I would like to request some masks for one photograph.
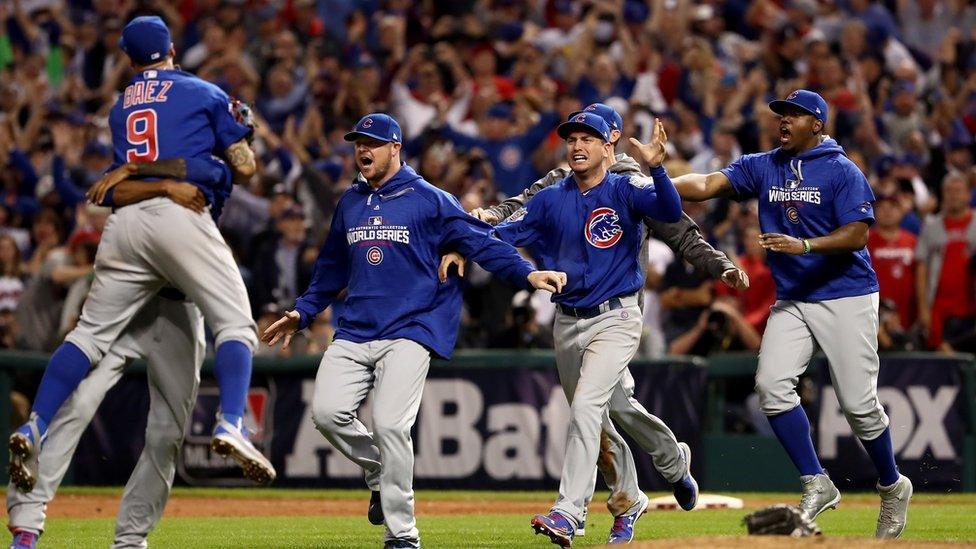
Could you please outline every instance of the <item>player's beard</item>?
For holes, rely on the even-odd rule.
[[[382,160],[378,158],[374,153],[372,165],[368,168],[371,168],[372,174],[368,177],[364,172],[364,176],[371,185],[383,180],[389,171],[392,161],[392,155],[388,155]],[[360,171],[362,172],[364,168],[360,167]]]

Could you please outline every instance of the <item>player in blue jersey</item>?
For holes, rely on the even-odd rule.
[[[379,498],[371,503],[370,522],[386,525],[385,548],[419,547],[420,540],[414,515],[413,480],[413,446],[409,434],[417,415],[431,354],[448,359],[452,354],[460,319],[461,297],[456,279],[443,284],[437,279],[441,251],[455,248],[504,280],[518,286],[559,292],[567,280],[564,273],[537,271],[510,246],[489,236],[490,226],[466,214],[453,196],[433,186],[400,160],[402,134],[398,123],[386,114],[375,113],[364,116],[344,139],[355,143],[355,160],[361,175],[338,202],[329,234],[316,262],[312,283],[292,309],[261,336],[271,346],[283,338],[286,346],[295,331],[309,326],[318,314],[334,302],[342,288],[349,288],[334,340],[325,353],[316,378],[313,402],[313,419],[318,429],[337,449],[365,470],[367,484]],[[370,389],[374,390],[372,435],[355,414]]]
[[[624,383],[629,362],[637,351],[643,321],[636,298],[645,278],[639,259],[644,235],[643,219],[648,216],[671,224],[681,219],[680,200],[663,167],[665,135],[661,123],[656,121],[652,143],[638,149],[650,169],[652,179],[635,175],[627,176],[607,172],[607,162],[612,156],[610,127],[601,116],[585,110],[559,126],[557,133],[567,141],[567,161],[573,174],[539,191],[522,209],[495,228],[499,238],[518,246],[529,246],[543,268],[565,270],[569,280],[563,292],[553,298],[558,307],[553,330],[560,380],[571,401],[571,419],[558,499],[548,515],[536,515],[531,523],[536,532],[545,534],[556,544],[569,546],[584,518],[584,507],[591,490],[593,468],[599,454],[601,426],[611,400],[630,401]],[[648,497],[638,491],[628,507],[617,516],[608,543],[628,543],[633,537],[634,525],[649,505]]]
[[[95,262],[95,278],[77,326],[52,356],[35,397],[30,420],[11,435],[9,446],[11,453],[10,474],[22,491],[32,489],[31,468],[36,469],[37,454],[48,424],[68,396],[76,389],[93,364],[98,363],[137,312],[164,286],[175,286],[200,308],[216,339],[215,376],[220,387],[221,408],[214,431],[213,448],[218,454],[233,458],[243,467],[245,476],[262,484],[272,481],[275,469],[247,438],[243,423],[253,350],[257,341],[246,290],[231,252],[208,213],[191,211],[162,196],[118,209],[106,226]],[[137,73],[120,97],[109,115],[116,165],[172,158],[207,160],[217,153],[226,159],[235,180],[245,180],[256,171],[254,156],[245,139],[252,130],[235,119],[230,98],[220,88],[175,69],[170,32],[159,17],[135,17],[123,30],[120,43]],[[214,204],[216,186],[200,184],[200,190],[208,204]]]
[[[869,455],[880,477],[877,486],[882,503],[875,536],[882,538],[898,538],[905,526],[913,484],[897,471],[887,417],[877,395],[878,358],[877,351],[879,287],[866,247],[869,226],[874,222],[872,190],[864,176],[835,141],[822,133],[828,114],[826,101],[813,91],[797,90],[783,100],[774,101],[768,106],[780,116],[780,147],[769,152],[745,155],[725,169],[711,174],[690,174],[674,180],[683,200],[700,201],[718,197],[741,199],[759,198],[760,244],[769,252],[767,259],[777,286],[777,302],[773,305],[761,346],[755,385],[761,404],[774,432],[802,476],[801,510],[810,520],[840,502],[840,494],[820,464],[810,434],[810,425],[795,389],[799,378],[818,349],[826,353],[837,398],[851,427]]]

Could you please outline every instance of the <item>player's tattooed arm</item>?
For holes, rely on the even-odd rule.
[[[234,184],[242,184],[247,182],[256,172],[256,161],[254,153],[250,147],[246,140],[242,139],[229,147],[225,152],[225,157],[233,172]]]

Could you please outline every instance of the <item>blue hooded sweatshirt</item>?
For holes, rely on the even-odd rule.
[[[743,156],[721,172],[728,177],[740,200],[758,198],[760,227],[763,233],[779,233],[802,239],[824,236],[849,223],[860,221],[870,225],[874,222],[873,207],[874,195],[865,177],[833,139],[827,137],[818,145],[798,155],[794,156],[778,148],[771,151]],[[866,248],[850,253],[793,255],[773,252],[768,253],[767,260],[776,284],[778,299],[811,302],[871,294],[880,289]]]
[[[335,301],[342,288],[349,288],[335,338],[359,343],[384,339],[406,338],[423,345],[439,357],[450,358],[454,347],[460,318],[461,298],[457,278],[441,284],[437,273],[441,254],[454,249],[506,281],[521,288],[530,288],[527,277],[534,269],[513,247],[489,235],[491,227],[466,213],[454,197],[423,180],[413,169],[404,164],[394,176],[377,190],[361,179],[340,197],[327,239],[317,259],[310,287],[296,302],[302,328],[309,326],[316,315]]]

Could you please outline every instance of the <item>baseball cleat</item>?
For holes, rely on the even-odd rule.
[[[699,492],[698,484],[691,474],[691,453],[689,445],[681,441],[678,445],[684,457],[686,468],[685,474],[679,481],[672,484],[674,497],[682,509],[688,511],[693,510],[697,504]]]
[[[553,543],[565,547],[571,547],[575,532],[575,529],[569,519],[560,513],[553,511],[546,515],[537,515],[532,519],[530,523],[536,534],[544,534],[548,536]]]
[[[368,508],[367,517],[369,522],[374,525],[382,525],[384,522],[384,513],[381,505],[380,492],[372,490]]]
[[[384,541],[384,549],[420,549],[421,546],[419,540],[405,539],[395,539],[391,540]]]
[[[799,507],[805,518],[812,521],[820,514],[827,509],[835,509],[841,499],[841,494],[826,474],[801,476],[803,491]]]
[[[8,549],[35,549],[38,538],[38,534],[30,531],[19,529],[15,529],[13,532],[13,539]]]
[[[9,438],[8,445],[10,456],[8,468],[8,474],[11,482],[22,492],[27,493],[33,490],[37,479],[39,447],[43,438],[43,422],[36,413],[32,413],[28,422],[17,429]]]
[[[632,542],[634,535],[634,528],[637,521],[646,511],[649,504],[649,500],[645,494],[641,493],[641,500],[634,511],[615,517],[615,519],[606,544],[626,544]]]
[[[582,518],[579,525],[575,530],[574,537],[585,537],[585,532],[588,509],[585,504],[583,510]]]
[[[257,450],[248,438],[241,418],[237,418],[236,423],[232,423],[224,418],[222,414],[217,414],[218,421],[213,433],[211,447],[214,452],[222,457],[234,459],[242,468],[244,477],[259,484],[269,484],[276,478],[276,472],[270,462],[261,452]]]
[[[885,539],[899,538],[907,523],[907,514],[910,500],[913,494],[913,485],[907,477],[900,475],[898,480],[889,487],[876,486],[881,498],[881,506],[876,531],[876,538]]]

